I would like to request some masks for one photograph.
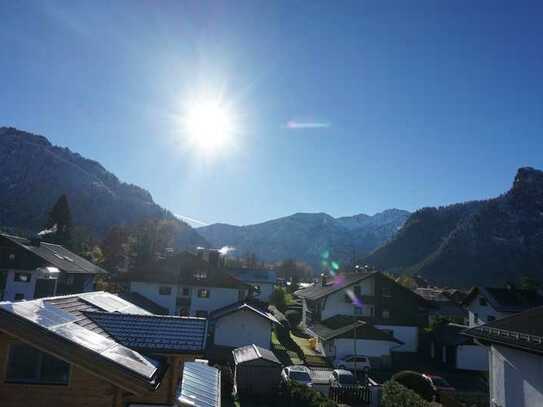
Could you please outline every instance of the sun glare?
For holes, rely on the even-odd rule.
[[[236,129],[234,117],[228,106],[216,100],[205,100],[193,102],[189,105],[184,116],[184,125],[189,143],[196,148],[206,153],[217,152],[229,146],[232,142]]]

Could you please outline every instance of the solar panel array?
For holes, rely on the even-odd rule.
[[[157,370],[158,363],[142,356],[136,352],[121,345],[110,339],[83,327],[79,326],[76,322],[78,318],[54,305],[41,300],[12,303],[8,302],[0,303],[0,309],[25,319],[50,331],[59,336],[117,364],[122,367],[130,370],[146,379],[151,380]]]
[[[105,292],[96,292],[98,293],[81,294],[80,297],[91,304],[104,310],[110,312],[120,312],[128,314],[135,314],[150,315],[149,312],[115,295]]]
[[[184,367],[181,389],[178,395],[178,401],[184,405],[190,405],[196,407],[216,407],[220,406],[220,374],[218,369],[196,362],[185,362]]]
[[[149,351],[166,352],[196,352],[204,350],[207,331],[206,328],[207,320],[199,318],[178,317],[166,316],[124,314],[120,313],[86,312],[86,316],[91,319],[118,342],[130,348]]]

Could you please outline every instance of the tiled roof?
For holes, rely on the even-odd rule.
[[[85,259],[79,256],[60,245],[42,242],[37,245],[33,245],[28,239],[4,234],[0,234],[0,237],[7,239],[44,260],[46,262],[62,271],[69,273],[92,274],[108,273],[106,271]]]
[[[272,322],[272,323],[281,324],[275,317],[275,316],[266,310],[261,309],[256,306],[251,305],[243,302],[238,302],[240,303],[235,303],[216,310],[210,313],[209,318],[211,320],[216,320],[235,312],[246,311],[255,313],[255,314]]]
[[[464,331],[465,335],[484,341],[503,345],[531,352],[539,353],[543,353],[543,306],[534,308],[502,319],[496,320],[486,324],[474,327]]]
[[[116,341],[127,347],[143,351],[183,353],[195,353],[202,352],[205,348],[207,329],[207,320],[202,318],[169,316],[145,315],[133,315],[127,314],[89,311],[84,314],[93,321]]]
[[[265,349],[253,344],[234,349],[232,352],[233,353],[234,361],[236,365],[249,361],[259,360],[261,359],[273,363],[280,365],[281,363],[274,354],[274,353],[269,350]]]
[[[474,287],[464,301],[464,304],[468,304],[475,299],[478,294],[480,294],[485,297],[490,304],[496,311],[503,312],[520,312],[535,307],[543,305],[543,296],[536,290],[521,289],[513,288]]]
[[[376,328],[368,323],[357,319],[357,317],[339,315],[332,317],[308,327],[307,330],[325,341],[337,338],[362,339],[395,342],[399,344],[404,343],[388,333]]]
[[[323,287],[321,283],[316,283],[312,286],[295,292],[296,296],[310,300],[316,300],[327,296],[337,291],[366,279],[376,274],[378,272],[361,272],[357,273],[339,274],[332,279],[326,282],[326,283]]]
[[[275,284],[277,280],[277,273],[274,271],[266,270],[250,269],[246,269],[242,268],[240,269],[225,269],[229,274],[241,281],[247,283],[262,283]]]

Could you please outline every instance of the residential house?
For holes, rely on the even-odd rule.
[[[89,261],[73,253],[62,246],[44,242],[37,238],[29,239],[4,234],[0,234],[0,300],[14,301],[35,299],[50,296],[93,291],[95,284],[95,277],[107,272]]]
[[[177,398],[184,362],[193,360],[203,354],[206,345],[207,323],[206,319],[163,316],[156,316],[112,294],[101,292],[91,292],[82,294],[54,297],[18,302],[0,302],[0,398],[2,407],[23,407],[36,405],[45,402],[51,405],[81,407],[117,407],[149,405],[170,406],[181,403]]]
[[[510,284],[506,288],[474,287],[464,301],[464,306],[468,309],[470,327],[483,324],[507,317],[516,313],[524,311],[528,309],[543,305],[543,293],[539,290],[519,289]]]
[[[261,270],[240,268],[242,269],[225,269],[230,275],[253,288],[253,297],[262,301],[269,301],[273,292],[274,288],[277,283],[277,272],[270,270]]]
[[[489,349],[489,377],[490,407],[534,407],[543,405],[543,307],[537,307],[481,325],[474,326],[463,333]]]
[[[253,344],[265,349],[271,349],[271,339],[273,326],[280,323],[269,311],[258,306],[245,303],[236,303],[214,311],[210,313],[209,318],[212,333],[214,338],[213,343],[216,346],[235,348]]]
[[[393,350],[400,352],[416,352],[418,347],[419,328],[426,325],[427,319],[427,302],[410,290],[404,287],[382,273],[375,271],[343,274],[339,274],[330,279],[323,278],[321,282],[307,288],[298,291],[294,294],[302,299],[303,307],[302,325],[310,330],[313,325],[338,315],[355,316],[360,320],[364,321],[376,328],[388,333],[404,344]]]
[[[434,327],[429,334],[429,345],[428,349],[430,358],[438,364],[438,365],[452,369],[456,369],[480,371],[488,371],[488,352],[486,348],[475,343],[474,339],[466,336],[461,333],[469,327],[454,323],[443,323]]]
[[[251,287],[231,276],[222,269],[218,268],[188,252],[183,252],[155,262],[149,265],[141,265],[136,271],[124,274],[120,277],[129,292],[137,293],[161,307],[166,308],[171,315],[208,317],[209,313],[223,307],[243,300],[249,296]]]
[[[452,322],[460,324],[467,324],[468,318],[468,314],[467,310],[451,298],[448,291],[434,287],[430,288],[417,288],[413,291],[426,300],[430,306],[428,310],[429,316],[429,326],[441,318],[444,318]]]
[[[403,345],[403,342],[395,338],[387,331],[378,329],[366,322],[358,320],[358,317],[352,316],[337,315],[316,323],[306,330],[316,339],[316,348],[323,356],[327,357],[330,361],[335,362],[348,355],[359,354],[367,356],[370,360],[373,367],[390,365],[391,351]]]
[[[241,395],[258,396],[270,396],[276,393],[279,387],[282,365],[272,351],[261,348],[255,345],[250,345],[232,350],[234,365],[234,392]]]

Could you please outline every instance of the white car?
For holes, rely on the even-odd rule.
[[[341,369],[336,369],[331,373],[329,381],[329,385],[332,387],[347,387],[355,385],[355,379],[353,375],[350,371]]]
[[[362,370],[370,370],[371,366],[370,362],[367,356],[361,355],[348,355],[336,361],[335,366],[340,369],[350,370],[353,371],[356,369],[357,371]]]
[[[281,373],[281,378],[282,382],[286,384],[290,381],[294,381],[300,384],[310,387],[312,386],[312,381],[310,371],[307,367],[299,365],[289,366],[284,368]]]

